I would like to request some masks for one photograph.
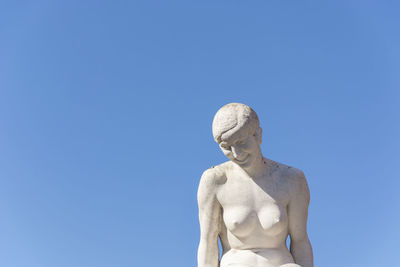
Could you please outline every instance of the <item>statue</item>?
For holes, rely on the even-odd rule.
[[[258,116],[251,108],[243,104],[231,103],[222,107],[215,115],[212,127],[214,139],[219,145],[222,151],[231,160],[206,170],[201,177],[198,192],[199,218],[201,231],[200,241],[198,251],[198,267],[313,267],[313,258],[312,249],[306,230],[309,199],[309,189],[303,172],[293,167],[288,166],[263,157],[260,147],[262,140],[262,130],[259,125]],[[222,247],[222,258],[219,257],[218,237]],[[290,252],[286,245],[287,236],[290,236]]]

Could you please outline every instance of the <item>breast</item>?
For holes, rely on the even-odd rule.
[[[236,207],[231,207],[227,209],[224,209],[223,215],[223,219],[226,226],[229,231],[236,236],[245,236],[252,232],[257,225],[258,221],[257,213],[252,209],[248,207],[244,206],[234,206]]]
[[[287,215],[286,210],[278,205],[272,203],[270,204],[264,205],[258,210],[243,206],[236,206],[224,210],[223,217],[224,222],[228,230],[234,235],[238,237],[246,237],[254,232],[261,232],[266,235],[274,236],[279,234],[286,230],[287,226]]]
[[[260,225],[264,231],[265,234],[274,236],[286,231],[288,222],[286,208],[278,205],[274,203],[270,203],[261,207],[257,213]]]

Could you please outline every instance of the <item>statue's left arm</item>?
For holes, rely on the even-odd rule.
[[[307,225],[308,207],[310,199],[310,193],[304,174],[299,170],[292,181],[292,196],[288,207],[289,227],[290,241],[291,239],[290,250],[296,264],[298,264],[303,267],[313,267],[313,254],[311,244],[307,232]]]

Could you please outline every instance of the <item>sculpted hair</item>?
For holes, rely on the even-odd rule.
[[[221,143],[221,136],[228,132],[236,132],[244,127],[248,132],[249,135],[255,132],[259,129],[259,120],[257,115],[255,111],[248,106],[244,104],[238,103],[231,103],[226,105],[219,109],[215,115],[213,120],[212,129],[214,139],[217,143]]]

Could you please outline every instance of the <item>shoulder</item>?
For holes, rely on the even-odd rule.
[[[282,176],[292,181],[293,182],[298,182],[305,181],[305,177],[303,171],[302,171],[299,169],[282,163],[271,160],[268,159],[268,160],[273,168],[274,169],[279,170],[281,176]]]
[[[229,162],[226,162],[216,166],[212,166],[212,167],[204,171],[201,177],[200,183],[200,187],[203,184],[211,185],[216,186],[223,184],[226,182],[226,172],[229,167]]]
[[[227,162],[222,164],[212,167],[204,171],[201,177],[198,189],[198,199],[200,203],[216,196],[217,192],[221,185],[223,185],[226,181],[226,171],[229,165]]]
[[[275,167],[280,170],[280,175],[290,187],[291,191],[297,194],[301,192],[303,194],[309,194],[308,191],[308,187],[306,179],[304,174],[303,171],[297,168],[281,163],[270,160]]]

